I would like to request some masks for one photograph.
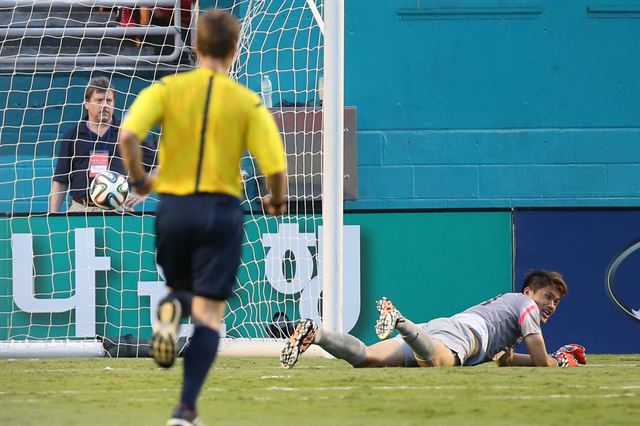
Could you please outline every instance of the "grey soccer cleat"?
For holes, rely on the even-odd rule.
[[[399,311],[395,307],[390,299],[383,297],[376,302],[376,307],[379,313],[379,318],[376,322],[375,327],[376,333],[379,339],[384,340],[390,337],[393,332],[398,321],[401,315]]]
[[[280,358],[281,366],[286,369],[290,369],[294,366],[301,354],[307,350],[313,342],[317,331],[317,326],[313,320],[309,319],[304,319],[298,324],[289,340],[285,344],[281,352]]]
[[[153,327],[153,332],[151,344],[153,358],[158,365],[164,368],[170,368],[174,363],[177,356],[177,335],[181,317],[181,304],[177,299],[163,301],[158,307],[157,314],[157,319]]]

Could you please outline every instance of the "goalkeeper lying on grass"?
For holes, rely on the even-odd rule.
[[[378,337],[383,341],[367,346],[357,338],[347,334],[333,332],[319,328],[313,320],[307,319],[300,322],[282,350],[280,360],[283,368],[292,368],[300,356],[312,343],[318,345],[337,358],[345,360],[355,367],[379,367],[390,366],[423,367],[446,366],[470,366],[494,360],[500,366],[518,366],[565,367],[586,364],[585,348],[580,345],[574,344],[565,345],[553,354],[547,354],[541,327],[555,311],[561,298],[567,294],[568,288],[561,274],[544,270],[534,270],[525,277],[522,293],[509,293],[500,295],[448,318],[438,318],[423,324],[415,324],[403,316],[386,297],[376,303],[381,316],[375,326]],[[529,354],[514,353],[512,348],[524,338]],[[388,340],[395,328],[399,331],[399,336]]]

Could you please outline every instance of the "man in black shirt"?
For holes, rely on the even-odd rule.
[[[49,212],[59,212],[69,190],[72,200],[67,212],[102,212],[103,210],[93,205],[88,194],[88,189],[94,176],[98,173],[109,170],[127,176],[117,144],[120,122],[119,118],[114,115],[115,91],[107,77],[96,77],[90,81],[85,91],[84,104],[87,114],[77,125],[65,132],[60,142],[56,166],[49,199]],[[155,148],[143,144],[144,162],[148,169],[154,164]],[[131,209],[143,199],[131,194],[125,202],[125,209]]]

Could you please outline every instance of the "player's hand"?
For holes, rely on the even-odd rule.
[[[123,209],[126,211],[133,211],[134,207],[144,201],[148,198],[148,194],[146,195],[139,195],[134,192],[130,192],[128,196],[123,205]]]
[[[561,351],[568,352],[572,354],[576,359],[578,363],[583,365],[587,363],[586,352],[584,346],[578,344],[572,343],[574,344],[568,344],[563,346],[558,350]]]
[[[151,174],[146,175],[145,181],[140,185],[132,188],[132,192],[140,196],[145,198],[152,192],[153,188],[153,184],[156,177],[154,173],[149,173]]]
[[[580,364],[587,364],[585,348],[581,345],[577,344],[569,344],[561,347],[554,353],[549,355],[557,361],[559,367],[576,367]]]
[[[279,204],[274,202],[271,196],[267,196],[262,199],[262,203],[264,211],[269,214],[275,216],[281,215],[287,213],[288,204],[286,199],[283,199]]]
[[[495,355],[493,359],[498,367],[507,367],[511,365],[514,357],[514,352],[513,348],[509,348],[502,351]]]

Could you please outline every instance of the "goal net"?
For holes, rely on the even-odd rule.
[[[83,122],[84,90],[91,77],[108,76],[115,89],[115,116],[121,117],[141,89],[163,76],[191,69],[195,66],[192,34],[199,9],[212,6],[232,11],[241,21],[242,35],[231,77],[259,93],[267,76],[271,83],[271,94],[263,93],[281,130],[286,146],[291,204],[289,214],[278,219],[265,215],[258,200],[265,195],[265,180],[249,155],[243,161],[245,232],[242,261],[224,322],[222,353],[231,353],[249,338],[253,348],[279,348],[294,322],[303,316],[321,320],[321,216],[317,209],[321,196],[321,160],[323,48],[323,0],[223,0],[201,1],[161,0],[0,0],[0,357],[93,355],[140,356],[147,354],[154,308],[167,289],[155,263],[154,216],[157,200],[153,195],[130,212],[68,213],[70,195],[65,192],[60,213],[50,213],[49,198],[62,135]],[[157,144],[161,142],[161,128],[148,136],[145,146],[152,164]],[[182,336],[189,335],[191,325],[184,323]]]

